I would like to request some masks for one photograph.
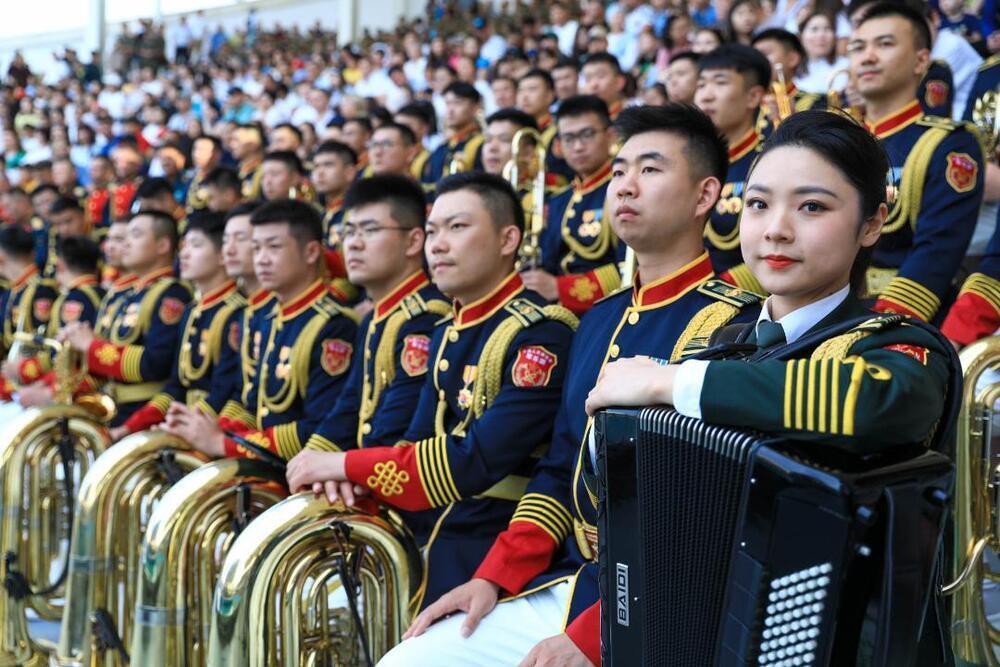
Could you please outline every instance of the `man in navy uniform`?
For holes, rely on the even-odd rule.
[[[555,102],[555,88],[551,73],[541,69],[535,68],[522,75],[517,84],[517,108],[533,117],[538,125],[546,151],[546,173],[548,184],[552,187],[563,187],[575,176],[572,168],[566,162],[562,154],[562,150],[556,139],[557,125],[550,110]]]
[[[112,429],[111,434],[115,440],[162,423],[172,402],[180,402],[217,416],[231,397],[240,381],[239,330],[246,301],[238,291],[236,281],[227,276],[222,261],[222,243],[225,221],[223,214],[201,210],[192,213],[188,220],[179,257],[181,278],[195,285],[197,299],[187,305],[180,323],[181,333],[171,376],[162,390],[120,426]]]
[[[901,313],[929,321],[937,320],[942,307],[949,303],[953,295],[953,280],[963,259],[977,219],[983,188],[983,156],[977,136],[963,125],[944,118],[925,116],[916,98],[916,89],[929,61],[930,32],[922,15],[904,6],[879,3],[868,8],[849,41],[850,67],[860,95],[864,98],[869,128],[880,140],[890,160],[896,197],[874,253],[868,275],[867,293],[877,311]]]
[[[556,301],[578,314],[585,312],[596,301],[617,289],[621,281],[618,263],[622,252],[605,215],[604,205],[611,169],[611,151],[615,140],[606,104],[596,95],[582,95],[563,100],[557,113],[559,137],[565,157],[577,175],[571,186],[550,198],[547,209],[547,221],[541,236],[541,264],[539,268],[530,267],[522,276],[526,285],[551,301]]]
[[[134,214],[129,221],[123,254],[123,263],[127,270],[138,277],[117,306],[105,336],[97,336],[89,324],[81,322],[69,323],[60,335],[60,339],[67,342],[75,349],[86,354],[89,373],[105,383],[105,391],[115,400],[118,410],[112,426],[120,425],[147,401],[159,392],[171,373],[175,350],[180,334],[180,321],[186,305],[191,299],[191,290],[173,276],[174,258],[178,241],[176,223],[172,216],[161,211],[149,210]]]
[[[322,272],[323,246],[319,211],[305,202],[285,199],[264,203],[251,214],[255,271],[261,286],[275,292],[277,303],[250,342],[259,365],[247,395],[246,405],[251,408],[252,424],[224,416],[217,418],[206,412],[177,403],[169,407],[164,428],[212,457],[247,457],[248,451],[225,431],[256,443],[287,460],[299,452],[343,387],[353,356],[357,327],[354,314],[338,305],[330,294]]]
[[[30,232],[17,225],[7,225],[0,229],[0,270],[11,287],[3,296],[2,315],[2,341],[5,355],[11,349],[16,333],[21,332],[32,334],[43,333],[50,319],[53,303],[57,296],[57,290],[54,281],[41,276],[35,260],[35,242]],[[0,395],[6,399],[10,397],[10,386],[0,390]]]
[[[699,77],[694,103],[711,118],[728,143],[729,167],[720,197],[705,229],[706,244],[716,271],[726,280],[737,286],[760,293],[762,289],[742,260],[739,242],[739,219],[743,203],[743,188],[748,171],[760,149],[763,139],[756,126],[762,100],[769,88],[771,73],[770,63],[758,50],[739,44],[725,44],[703,56],[699,62]]]
[[[431,153],[428,164],[428,178],[435,183],[453,171],[453,166],[460,171],[470,171],[474,169],[481,169],[480,152],[483,139],[477,119],[477,115],[481,102],[481,96],[472,84],[457,81],[448,85],[444,93],[446,108],[445,121],[448,140]]]
[[[499,532],[506,526],[526,485],[529,473],[550,440],[553,416],[558,405],[575,318],[563,307],[546,305],[544,298],[526,289],[514,267],[524,221],[520,204],[509,184],[494,175],[468,172],[443,180],[427,223],[426,256],[438,288],[455,299],[454,313],[436,329],[430,345],[431,362],[412,421],[399,447],[393,442],[293,461],[287,470],[291,489],[311,489],[316,482],[341,482],[349,501],[354,501],[350,482],[364,487],[377,500],[403,510],[442,513],[426,548],[425,586],[416,607],[469,578]]]
[[[717,280],[702,241],[702,228],[721,190],[726,171],[726,145],[707,116],[688,106],[626,108],[615,125],[625,143],[615,159],[608,194],[614,229],[636,252],[638,267],[636,286],[600,301],[583,317],[568,360],[567,375],[550,450],[535,471],[507,529],[498,538],[470,581],[446,594],[417,618],[403,643],[382,660],[384,665],[545,664],[572,665],[601,664],[596,552],[596,512],[588,494],[597,492],[583,480],[589,422],[583,404],[605,365],[623,356],[648,355],[677,360],[704,348],[712,331],[728,322],[754,321],[761,298]],[[468,612],[438,624],[422,635],[432,620],[457,611]],[[497,605],[499,596],[515,598]]]

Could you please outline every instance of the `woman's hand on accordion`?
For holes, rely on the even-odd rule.
[[[430,625],[441,618],[460,611],[467,614],[461,628],[461,633],[464,638],[472,635],[482,618],[491,612],[496,605],[499,595],[499,585],[482,578],[474,578],[469,581],[453,589],[442,596],[418,615],[403,636],[403,640],[421,635]]]
[[[614,361],[606,365],[602,371],[594,388],[590,391],[586,404],[587,415],[592,416],[599,410],[607,407],[642,406],[673,404],[674,381],[679,366],[666,364],[661,360],[646,356],[638,356]]]

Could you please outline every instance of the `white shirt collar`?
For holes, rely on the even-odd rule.
[[[824,298],[795,310],[777,321],[783,328],[787,342],[792,343],[827,316],[847,298],[850,292],[850,285],[848,284],[836,292]],[[768,297],[761,309],[757,324],[764,321],[772,321],[770,314],[770,302],[772,297]]]

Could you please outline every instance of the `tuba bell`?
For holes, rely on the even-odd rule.
[[[4,635],[0,644],[0,664],[33,665],[47,663],[49,647],[43,646],[29,636],[26,614],[28,607],[44,620],[58,620],[63,610],[61,601],[70,557],[67,551],[73,521],[75,489],[95,460],[108,447],[110,438],[102,420],[109,415],[105,403],[96,399],[84,405],[69,404],[81,368],[77,356],[54,340],[18,334],[14,341],[56,351],[56,404],[44,407],[13,410],[0,433],[0,477],[2,481],[0,539],[4,584],[0,592],[0,626]]]
[[[994,336],[970,344],[961,353],[964,381],[961,410],[957,424],[955,459],[956,474],[954,511],[950,565],[951,582],[941,588],[941,596],[950,599],[950,633],[952,650],[958,664],[1000,665],[995,650],[1000,644],[1000,629],[989,620],[984,598],[984,584],[987,580],[996,581],[1000,573],[990,568],[987,551],[1000,552],[1000,443],[994,444],[992,426],[996,403],[1000,398],[1000,382],[994,382],[981,389],[977,387],[986,372],[1000,367],[1000,337]]]
[[[525,161],[525,152],[530,151],[535,163],[530,192],[531,200],[530,210],[526,212],[527,221],[524,239],[519,250],[518,270],[536,268],[541,260],[540,237],[545,224],[546,149],[540,133],[535,129],[526,127],[518,130],[512,138],[511,151],[511,159],[503,168],[503,175],[517,193],[520,189],[522,163]],[[534,143],[534,149],[525,146]]]
[[[827,108],[832,109],[839,110],[847,114],[855,120],[859,122],[863,119],[863,114],[861,109],[850,104],[851,75],[849,68],[843,67],[830,73],[827,79]],[[847,81],[843,88],[837,88],[837,81],[843,76],[847,76]]]
[[[325,498],[301,492],[268,509],[239,535],[223,565],[214,598],[208,661],[210,667],[260,667],[332,664],[341,665],[373,664],[399,641],[412,616],[411,604],[421,585],[423,568],[417,545],[397,514],[387,510],[363,511],[346,509],[341,503],[331,506]]]

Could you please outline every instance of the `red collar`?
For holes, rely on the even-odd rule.
[[[246,178],[251,173],[255,171],[262,162],[262,158],[255,157],[249,160],[245,161],[239,165],[239,178]]]
[[[458,144],[463,142],[472,137],[479,129],[478,125],[475,123],[471,123],[465,128],[455,132],[452,138],[448,142],[449,146],[454,147]]]
[[[331,212],[335,212],[339,211],[342,207],[344,200],[344,196],[342,195],[328,202],[326,206],[326,211]]]
[[[356,171],[363,171],[368,165],[369,159],[369,155],[366,151],[359,154],[356,163]]]
[[[454,305],[456,326],[461,327],[467,327],[482,321],[493,314],[507,303],[514,296],[523,290],[524,286],[519,273],[513,272],[505,278],[497,287],[484,297],[467,305],[463,306],[456,301]]]
[[[172,266],[168,266],[153,271],[138,279],[137,280],[136,287],[140,289],[147,287],[156,281],[162,278],[168,277],[173,275],[173,270]]]
[[[280,313],[282,320],[287,320],[293,318],[303,312],[322,297],[327,294],[327,285],[325,281],[321,279],[317,279],[302,293],[287,304],[283,304],[280,309]]]
[[[624,104],[620,99],[609,106],[609,115],[612,121],[616,120],[617,117],[623,108]]]
[[[12,288],[16,290],[24,287],[30,279],[38,273],[38,267],[34,263],[30,264],[14,282]]]
[[[729,147],[729,156],[730,164],[746,155],[751,150],[755,147],[760,140],[760,135],[755,128],[751,128],[745,136],[734,145]]]
[[[138,276],[134,274],[121,275],[118,279],[116,279],[112,285],[112,289],[116,291],[128,288],[138,280]]]
[[[705,251],[701,256],[674,272],[658,280],[647,285],[641,286],[637,283],[633,290],[633,305],[644,308],[661,306],[673,301],[714,275],[709,255]]]
[[[199,306],[203,308],[208,308],[223,300],[231,294],[236,291],[237,287],[235,280],[229,280],[222,285],[214,290],[207,293],[200,299]]]
[[[406,297],[429,284],[429,279],[423,271],[419,270],[406,279],[401,283],[387,296],[376,303],[374,309],[374,321],[380,320],[392,312],[401,301]]]
[[[552,117],[551,113],[546,112],[541,118],[537,120],[538,127],[540,131],[544,131],[551,125],[552,121]]]
[[[69,283],[66,290],[71,290],[80,287],[90,285],[97,285],[98,282],[96,276],[88,274],[79,277]]]
[[[798,91],[796,84],[793,82],[789,82],[786,86],[786,93],[789,97],[795,95]]]
[[[271,300],[273,297],[273,293],[267,289],[261,288],[248,298],[248,303],[252,310],[255,310]]]
[[[574,179],[574,192],[580,194],[584,194],[594,189],[610,179],[611,169],[611,160],[609,159],[596,173],[591,175],[585,182],[578,177]]]
[[[902,129],[923,116],[923,111],[917,100],[913,100],[901,109],[883,118],[873,122],[866,122],[867,127],[879,140]]]

